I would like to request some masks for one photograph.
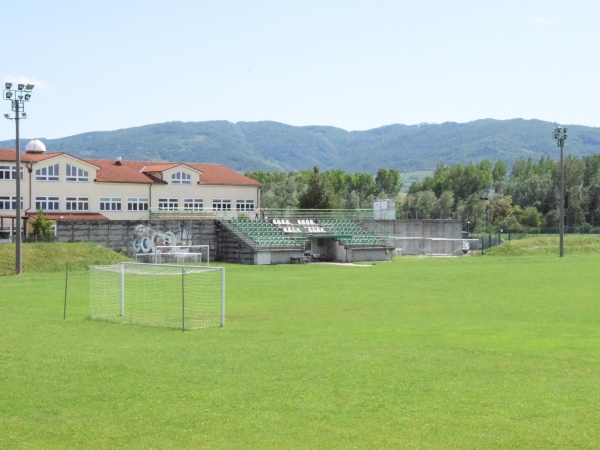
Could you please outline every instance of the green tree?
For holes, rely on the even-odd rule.
[[[415,211],[416,218],[421,219],[428,219],[432,218],[432,214],[435,209],[437,200],[434,192],[430,191],[423,191],[416,194]]]
[[[460,164],[449,166],[439,163],[431,176],[426,177],[419,183],[414,183],[409,189],[409,193],[414,194],[420,191],[433,191],[438,198],[444,191],[452,191],[456,202],[463,201],[473,194],[484,195],[492,185],[492,163],[486,159],[478,165],[470,164],[466,165]]]
[[[380,193],[384,193],[386,197],[394,199],[397,196],[401,189],[403,185],[400,174],[396,169],[388,169],[380,168],[377,173],[375,179],[376,188]]]
[[[495,184],[496,183],[500,182],[505,179],[507,171],[507,164],[500,160],[496,162],[492,171],[492,178]]]
[[[542,217],[537,208],[532,206],[524,209],[520,217],[520,222],[524,227],[533,228],[539,228],[542,222]]]
[[[307,188],[300,197],[299,202],[299,207],[302,209],[331,209],[334,207],[333,202],[333,194],[325,176],[319,172],[318,166],[315,166],[311,175],[308,181]]]
[[[444,191],[437,200],[438,208],[440,212],[440,218],[449,217],[451,209],[454,204],[454,197],[452,191]]]
[[[557,210],[553,209],[548,212],[544,217],[543,222],[544,227],[549,228],[557,228],[559,225],[559,214]]]
[[[44,213],[40,210],[39,210],[36,218],[32,222],[32,230],[29,236],[42,237],[46,238],[53,236],[52,223]]]
[[[360,197],[358,193],[354,190],[352,190],[347,196],[344,203],[343,208],[346,209],[356,209],[360,208]]]

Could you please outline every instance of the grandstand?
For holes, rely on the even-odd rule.
[[[274,224],[266,220],[256,220],[230,219],[229,224],[234,227],[246,236],[254,244],[258,247],[275,248],[292,248],[299,247],[301,243],[289,236]]]
[[[242,246],[246,247],[246,253],[254,252],[254,264],[261,264],[312,261],[327,261],[388,260],[392,257],[394,245],[393,237],[375,222],[371,210],[366,213],[360,210],[345,211],[341,210],[269,210],[270,219],[221,219],[221,225],[228,238],[235,238],[241,241],[237,247],[233,246],[233,250],[242,253]]]

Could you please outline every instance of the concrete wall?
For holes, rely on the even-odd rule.
[[[217,243],[216,226],[214,220],[206,220],[182,221],[178,220],[148,221],[135,220],[131,221],[83,220],[75,221],[69,220],[57,220],[57,242],[95,242],[106,246],[116,251],[122,251],[129,256],[133,256],[137,253],[147,253],[157,245],[210,245],[211,259],[215,260],[218,255],[217,250]]]
[[[457,219],[415,220],[398,219],[396,220],[381,220],[375,221],[387,231],[398,237],[418,237],[454,239],[462,239],[462,221]]]
[[[291,263],[290,258],[303,257],[303,250],[279,250],[257,251],[240,237],[217,221],[207,219],[205,220],[165,220],[145,221],[141,220],[123,221],[91,220],[58,220],[56,240],[60,242],[95,242],[117,251],[121,251],[132,257],[139,253],[149,253],[154,251],[157,245],[210,245],[211,261],[220,261],[247,264],[280,264]],[[319,253],[339,262],[391,260],[392,253],[389,249],[373,248],[361,248],[347,249],[335,239],[325,239],[324,247],[318,247],[315,239],[311,254]]]
[[[355,248],[351,249],[348,249],[348,262],[373,261],[391,261],[393,257],[393,249],[373,248]]]
[[[462,255],[462,240],[436,240],[429,238],[396,238],[396,249],[401,250],[400,254],[405,255]]]
[[[412,220],[399,219],[392,221],[381,220],[376,222],[396,237],[396,248],[402,250],[400,254],[411,255],[419,255],[424,254],[428,255],[435,254],[441,255],[462,254],[462,221],[457,219],[431,220]],[[429,238],[452,239],[456,239],[456,241],[433,241]],[[410,238],[426,238],[424,239],[408,239]]]
[[[393,248],[389,249],[368,247],[370,248],[351,247],[347,247],[337,240],[331,238],[327,239],[315,239],[311,239],[311,254],[320,254],[322,258],[326,258],[334,261],[343,262],[368,261],[388,261],[392,259],[393,255]],[[322,246],[317,245],[322,240]]]
[[[217,253],[217,259],[220,261],[245,264],[256,264],[255,259],[256,251],[246,242],[230,230],[221,224],[219,224],[216,229],[216,237],[218,250]]]
[[[281,264],[287,264],[291,263],[291,258],[303,258],[303,251],[295,250],[272,250],[268,251],[260,251],[256,252],[255,256],[255,260],[254,264],[258,265]]]

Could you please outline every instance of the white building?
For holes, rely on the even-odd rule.
[[[0,229],[14,229],[16,198],[15,179],[19,171],[21,178],[21,195],[22,219],[25,221],[41,209],[51,220],[62,219],[80,219],[137,220],[148,216],[150,211],[169,210],[236,215],[242,212],[253,217],[260,206],[260,183],[221,165],[171,162],[159,162],[83,159],[61,152],[47,153],[43,143],[34,139],[26,146],[26,153],[21,154],[21,166],[17,172],[15,149],[0,149]]]

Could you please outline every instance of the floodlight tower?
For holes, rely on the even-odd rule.
[[[560,245],[560,257],[564,257],[564,207],[565,209],[564,200],[564,172],[563,153],[564,143],[568,136],[567,133],[567,128],[557,127],[553,133],[553,138],[557,140],[557,144],[560,148],[560,173],[561,179],[559,211],[560,215],[559,223]]]
[[[16,253],[14,274],[18,275],[22,272],[21,243],[21,172],[19,126],[19,120],[27,118],[24,108],[24,104],[30,100],[32,88],[35,86],[31,84],[18,84],[17,89],[12,89],[12,83],[6,82],[3,94],[3,98],[11,102],[13,115],[9,114],[4,114],[5,119],[15,120],[16,140],[15,148],[16,152],[16,169],[15,173],[16,189],[15,212],[16,222],[15,233]]]

